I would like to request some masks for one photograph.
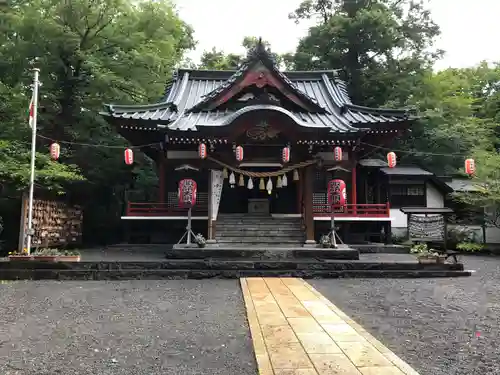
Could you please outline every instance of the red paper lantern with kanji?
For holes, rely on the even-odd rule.
[[[240,163],[243,159],[244,152],[243,151],[243,147],[241,146],[237,146],[235,150],[235,154],[237,161],[240,161]]]
[[[189,208],[193,207],[196,203],[197,189],[197,183],[192,179],[184,179],[179,182],[178,196],[179,202],[179,206],[182,208]]]
[[[337,161],[341,161],[342,159],[342,148],[338,146],[334,148],[334,160]]]
[[[475,160],[470,158],[465,160],[465,170],[466,174],[471,175],[473,175],[475,172]]]
[[[57,143],[52,143],[50,146],[50,155],[51,159],[56,160],[59,158],[60,154],[60,145]]]
[[[397,158],[395,153],[393,152],[389,152],[387,155],[387,160],[388,166],[389,168],[393,168],[396,166],[397,162]]]
[[[335,212],[344,212],[344,206],[346,205],[347,201],[346,184],[344,180],[339,179],[329,180],[328,186],[327,201],[329,207],[335,206]]]
[[[124,152],[124,160],[127,165],[129,165],[133,164],[134,160],[133,150],[129,148],[127,148]]]
[[[206,144],[202,143],[201,143],[198,148],[198,152],[199,156],[201,159],[205,159],[207,156],[207,148]]]
[[[288,147],[284,147],[282,151],[282,160],[284,163],[288,163],[290,160],[290,148]]]

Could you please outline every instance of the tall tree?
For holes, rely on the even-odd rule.
[[[17,105],[7,105],[5,109],[12,118],[26,118],[29,101],[32,62],[41,69],[39,135],[60,141],[62,146],[60,162],[64,165],[76,165],[87,182],[69,190],[69,194],[90,195],[94,198],[85,213],[92,225],[108,225],[105,217],[119,217],[120,193],[130,179],[130,170],[124,165],[120,148],[127,144],[98,114],[105,102],[148,102],[160,98],[166,82],[186,51],[193,47],[192,29],[180,19],[169,1],[95,0],[12,0],[11,6],[0,14],[0,81],[8,90],[17,90],[11,96],[10,103],[20,100],[26,103],[24,109]],[[149,161],[139,157],[140,169],[140,181],[154,173]],[[12,135],[25,144],[30,144],[25,130]],[[40,138],[38,148],[43,151],[50,141]],[[90,147],[85,144],[99,144],[118,148]]]
[[[213,47],[211,51],[204,51],[201,57],[200,62],[197,68],[201,69],[216,70],[234,70],[238,68],[242,61],[242,55],[234,54],[230,53],[226,55],[224,52]]]
[[[424,0],[304,0],[290,17],[299,22],[304,19],[317,19],[318,23],[310,29],[308,35],[301,40],[297,49],[294,60],[294,67],[300,70],[323,69],[345,69],[353,100],[360,104],[379,106],[393,102],[400,105],[405,104],[424,72],[430,68],[433,62],[442,53],[432,49],[435,37],[439,34],[439,28],[431,19],[429,11],[424,8]]]

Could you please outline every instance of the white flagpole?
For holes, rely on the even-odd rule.
[[[26,247],[28,256],[31,254],[31,248],[32,238],[34,233],[32,220],[33,212],[34,181],[35,179],[35,168],[36,146],[37,115],[38,99],[39,73],[39,69],[35,67],[34,71],[33,96],[33,116],[32,127],[31,160],[30,183],[29,195],[28,218],[27,243]]]

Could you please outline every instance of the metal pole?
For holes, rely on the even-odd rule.
[[[187,234],[187,245],[190,245],[191,243],[191,232],[192,234],[191,225],[191,212],[192,208],[190,207],[188,210],[188,217]]]
[[[38,99],[39,73],[39,69],[35,67],[34,72],[33,102],[33,119],[32,123],[31,158],[30,185],[29,191],[28,212],[28,219],[27,242],[27,254],[30,255],[31,251],[31,246],[32,238],[34,233],[32,220],[33,212],[34,181],[35,179],[35,168],[36,146],[37,113]]]

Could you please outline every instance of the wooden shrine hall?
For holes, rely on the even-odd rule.
[[[345,82],[340,79],[337,71],[280,71],[270,54],[260,42],[249,54],[237,71],[178,69],[168,84],[165,94],[157,103],[145,105],[106,105],[102,115],[134,146],[144,146],[140,149],[156,163],[158,174],[158,195],[149,201],[128,200],[122,219],[128,223],[147,223],[144,230],[168,232],[178,224],[185,226],[187,211],[178,204],[178,186],[180,179],[191,178],[197,183],[197,199],[192,213],[197,227],[209,240],[222,242],[225,233],[236,230],[235,226],[255,225],[267,220],[277,226],[289,219],[294,222],[294,237],[298,242],[312,244],[328,231],[332,211],[344,239],[349,240],[349,233],[375,231],[390,236],[390,208],[386,181],[378,170],[388,165],[371,168],[364,167],[361,161],[374,151],[374,145],[384,145],[410,128],[416,118],[407,110],[368,108],[352,103]],[[331,180],[344,180],[346,188],[346,199],[341,208],[328,198],[328,185]],[[172,238],[163,237],[159,242],[173,243]],[[246,225],[245,218],[258,218],[252,222]]]

